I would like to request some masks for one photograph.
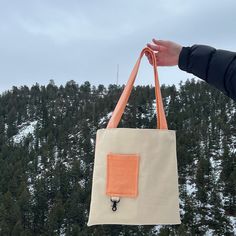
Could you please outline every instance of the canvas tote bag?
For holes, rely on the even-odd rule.
[[[87,225],[110,224],[139,225],[172,224],[180,224],[178,183],[176,149],[176,138],[174,130],[168,130],[158,78],[155,54],[150,48],[144,48],[141,53],[111,117],[106,128],[97,130],[96,138],[94,168],[93,173],[92,191],[89,218]],[[156,105],[157,119],[157,129],[122,128],[117,128],[119,122],[122,116],[133,86],[139,67],[141,59],[145,52],[150,53],[153,61],[155,84]]]

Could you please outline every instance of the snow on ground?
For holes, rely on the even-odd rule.
[[[188,179],[186,182],[186,190],[188,195],[192,195],[192,194],[196,193],[197,189],[196,188],[196,184],[194,183],[192,184]]]
[[[23,123],[22,126],[19,131],[14,137],[13,135],[13,140],[15,143],[19,143],[25,138],[29,135],[27,134],[31,134],[33,135],[38,121],[31,121],[33,122],[28,123],[30,122]]]
[[[209,229],[205,232],[204,236],[213,236],[214,234],[214,230],[210,229]]]
[[[236,217],[231,216],[229,217],[232,227],[233,225],[233,230],[235,236],[236,234]]]
[[[162,225],[158,225],[154,226],[154,229],[153,230],[156,235],[158,235],[159,234],[162,227]]]
[[[186,191],[188,195],[188,196],[193,195],[197,192],[196,184],[194,183],[192,179],[188,176],[186,177],[186,181],[185,185]]]
[[[81,179],[79,182],[79,185],[82,187],[80,188],[85,188],[85,179]]]
[[[231,144],[229,145],[230,151],[231,153],[235,154],[236,150],[236,136],[234,135],[232,135],[231,138]]]
[[[94,144],[94,139],[92,138],[90,138],[90,141],[93,146]]]
[[[41,179],[43,176],[43,174],[45,171],[46,170],[42,162],[42,156],[40,155],[36,158],[38,158],[37,170],[38,174],[36,175],[36,179]]]
[[[210,162],[212,167],[212,171],[215,178],[214,178],[216,182],[218,181],[220,176],[221,170],[221,165],[222,161],[221,160],[217,160],[213,157],[210,157]]]
[[[28,183],[27,187],[28,189],[30,194],[33,195],[34,193],[34,189],[35,191],[34,186],[32,182],[32,178],[30,176],[28,179]]]
[[[180,198],[179,199],[179,204],[180,210],[180,214],[183,215],[185,214],[185,210],[184,209],[185,205],[184,201]]]
[[[84,162],[85,161],[80,158],[79,161],[80,159],[80,167],[83,172],[86,168],[86,163]]]
[[[110,119],[113,112],[109,112],[109,113],[100,119],[99,124],[100,125],[101,125],[105,122],[108,122],[106,121]]]
[[[156,99],[154,99],[152,103],[152,108],[155,114],[156,112]]]

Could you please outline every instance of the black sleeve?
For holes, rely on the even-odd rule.
[[[194,45],[191,47],[183,47],[179,57],[179,61],[178,65],[180,69],[193,74],[220,90],[225,94],[235,100],[236,100],[236,53],[224,50],[217,50],[209,46],[201,45]]]

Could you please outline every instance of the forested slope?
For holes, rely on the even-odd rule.
[[[86,227],[90,205],[91,183],[93,166],[96,129],[105,128],[107,123],[123,89],[123,86],[111,85],[104,87],[103,85],[93,86],[87,81],[80,85],[71,80],[64,86],[57,87],[52,80],[47,86],[34,85],[30,88],[23,86],[19,88],[15,87],[0,96],[0,235],[92,235],[96,236],[113,235],[236,235],[236,103],[205,83],[190,80],[177,86],[162,86],[163,99],[168,122],[169,129],[177,130],[177,148],[181,214],[182,224],[178,226],[127,226],[109,225]],[[132,93],[119,127],[146,128],[156,128],[155,99],[154,88],[149,86],[135,86]]]

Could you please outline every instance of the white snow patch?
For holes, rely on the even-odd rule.
[[[69,134],[68,137],[69,139],[73,139],[74,137],[74,135],[73,134]]]
[[[42,161],[42,156],[39,155],[38,158],[37,170],[38,174],[36,175],[36,179],[41,179],[43,175],[43,171],[44,173],[46,169],[45,169],[43,164]]]
[[[232,154],[235,154],[236,150],[236,136],[234,135],[232,135],[231,138],[231,144],[229,145],[230,151]]]
[[[216,160],[215,158],[211,157],[210,156],[210,161],[212,169],[212,170],[214,177],[215,181],[217,182],[219,179],[221,171],[221,165],[222,161],[220,160]]]
[[[155,227],[154,225],[153,232],[154,233],[157,235],[159,234],[162,227],[162,225],[156,225]]]
[[[66,231],[65,225],[63,224],[60,229],[59,235],[61,236],[65,236],[66,235],[65,231]]]
[[[33,184],[32,179],[30,176],[28,179],[28,185],[27,186],[30,193],[32,196],[34,193],[34,188]]]
[[[13,136],[13,140],[15,143],[19,143],[30,134],[34,135],[35,128],[37,124],[38,121],[33,121],[29,123],[27,122],[28,123],[23,123],[23,126],[15,136]]]
[[[154,99],[152,103],[152,107],[155,111],[156,109],[156,99]]]
[[[63,163],[67,170],[69,170],[71,168],[71,164],[70,164],[69,160],[64,160]]]
[[[196,193],[197,189],[196,188],[196,184],[195,183],[191,183],[190,179],[189,181],[188,179],[186,182],[186,190],[188,195],[192,195],[192,194]]]
[[[210,229],[209,229],[205,232],[204,236],[213,236],[214,234],[214,230]]]
[[[109,113],[100,119],[99,124],[100,125],[107,121],[107,120],[111,118],[113,112],[109,112]]]
[[[60,161],[59,156],[59,154],[57,146],[56,145],[53,149],[54,156],[54,160],[55,164],[54,163],[53,168],[55,168],[55,165]]]
[[[235,236],[236,234],[236,217],[230,216],[229,218],[231,222],[231,224],[233,227],[233,231]]]
[[[170,102],[171,98],[171,96],[169,96],[165,98],[166,100],[166,105],[168,106]]]
[[[143,112],[141,115],[142,120],[143,119],[147,118],[146,117],[146,116]]]
[[[86,164],[81,158],[80,161],[80,166],[81,170],[85,170],[86,168]]]
[[[78,182],[80,184],[81,188],[85,188],[85,179],[83,179]]]
[[[185,210],[184,209],[185,205],[184,201],[180,198],[179,198],[180,212],[181,215],[185,215]]]
[[[90,141],[93,146],[94,143],[94,139],[92,138],[90,138]]]

